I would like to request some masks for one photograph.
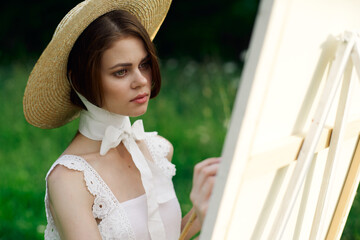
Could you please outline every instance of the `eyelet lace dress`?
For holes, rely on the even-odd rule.
[[[88,162],[79,156],[71,155],[62,155],[52,166],[47,174],[46,179],[54,168],[58,165],[62,165],[69,169],[82,172],[87,189],[94,197],[94,201],[92,211],[94,218],[99,219],[98,228],[103,240],[117,239],[121,240],[134,239],[144,240],[151,239],[149,232],[147,219],[148,217],[147,199],[146,194],[130,200],[120,203],[101,177]],[[166,239],[174,240],[179,238],[181,225],[181,210],[173,187],[172,178],[175,174],[175,166],[167,160],[166,156],[168,155],[170,148],[169,143],[162,138],[158,137],[156,133],[145,133],[145,142],[151,155],[152,160],[146,159],[152,173],[155,189],[157,201],[161,218],[165,231]],[[48,223],[45,232],[45,240],[56,240],[60,238],[50,211],[48,192],[48,188],[46,186],[45,202],[46,214]]]

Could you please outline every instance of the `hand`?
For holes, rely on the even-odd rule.
[[[220,158],[209,158],[195,165],[194,172],[192,189],[190,194],[190,198],[193,204],[196,213],[200,221],[201,226],[204,219],[208,208],[209,200],[211,195],[215,180],[220,161]]]

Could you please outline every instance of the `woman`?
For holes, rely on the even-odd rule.
[[[46,176],[47,184],[45,202],[48,223],[44,239],[178,239],[180,232],[192,211],[196,211],[198,218],[189,233],[188,238],[200,229],[207,207],[219,161],[215,158],[205,160],[195,167],[191,197],[194,207],[181,221],[181,213],[171,180],[176,171],[171,161],[173,150],[170,142],[154,133],[145,133],[141,121],[136,121],[132,127],[129,118],[139,116],[146,112],[149,100],[157,95],[160,89],[161,78],[155,49],[151,41],[161,24],[170,5],[170,1],[141,1],[121,0],[113,1],[89,0],[80,4],[67,14],[58,27],[51,42],[45,50],[31,73],[24,97],[24,112],[27,119],[33,125],[44,128],[51,128],[63,125],[75,118],[81,108],[79,130],[68,147],[51,168]]]

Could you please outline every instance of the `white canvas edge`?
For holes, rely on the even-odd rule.
[[[237,170],[237,180],[241,179],[245,169],[246,161],[233,161],[234,158],[248,159],[250,147],[247,143],[252,142],[239,139],[240,131],[251,131],[250,127],[246,129],[241,129],[249,99],[250,94],[253,84],[253,80],[264,42],[273,7],[274,0],[263,0],[260,4],[253,31],[249,50],[251,53],[245,63],[239,87],[237,92],[229,128],[226,137],[223,149],[222,160],[217,176],[207,213],[199,240],[220,239],[224,236],[229,224],[225,219],[230,220],[230,216],[232,211],[232,206],[235,202],[236,198],[232,192],[236,191],[228,186],[232,185],[227,182],[230,174],[230,167]],[[227,206],[221,204],[226,197]],[[236,162],[237,166],[231,165]]]

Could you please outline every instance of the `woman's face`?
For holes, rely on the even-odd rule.
[[[102,107],[110,112],[133,117],[141,115],[146,112],[151,91],[151,82],[152,78],[151,67],[149,57],[144,45],[141,39],[130,36],[115,41],[110,48],[103,53],[100,72],[103,91],[103,103]]]

